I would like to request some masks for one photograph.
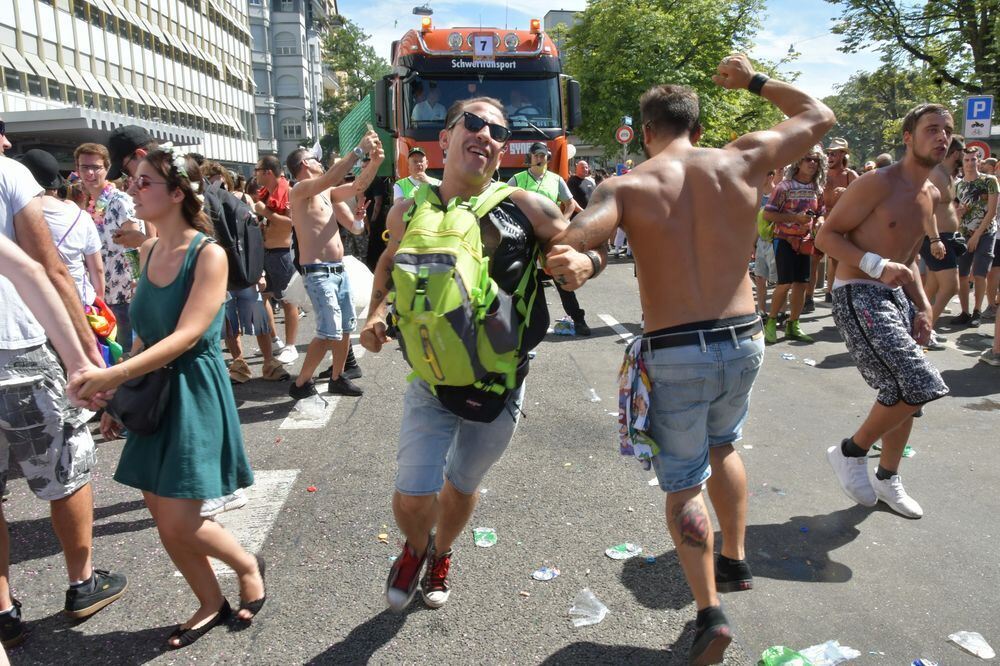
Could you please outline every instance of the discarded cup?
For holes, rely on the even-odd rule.
[[[479,547],[488,548],[494,546],[497,542],[497,538],[496,531],[492,528],[474,528],[473,533],[475,545]]]
[[[642,548],[638,545],[626,542],[614,546],[610,548],[606,549],[605,553],[609,558],[617,560],[626,560],[637,556],[642,553]]]
[[[783,353],[781,357],[785,360],[791,361],[792,360],[796,360],[796,356],[794,354],[788,353]]]
[[[804,360],[803,358],[803,363],[809,366],[815,367],[817,365],[817,361],[813,359],[809,358],[805,358]]]
[[[543,581],[550,581],[559,576],[560,572],[558,568],[543,566],[532,573],[531,576],[534,580]]]
[[[596,624],[602,621],[608,612],[608,608],[597,598],[589,588],[584,588],[576,597],[569,611],[574,627],[581,627]]]
[[[798,652],[815,666],[836,666],[841,663],[854,659],[860,656],[860,651],[854,649],[849,647],[840,645],[838,640],[831,640],[822,644],[816,645],[801,650]]]
[[[601,402],[601,399],[597,393],[595,389],[591,388],[589,391],[588,396],[589,401],[593,403]]]
[[[768,648],[763,652],[757,666],[812,666],[812,664],[806,657],[792,649],[784,646],[773,646]]]
[[[327,401],[321,396],[315,395],[297,401],[294,406],[289,415],[294,420],[303,421],[314,420],[322,417],[327,407]]]
[[[983,636],[979,632],[960,631],[947,636],[950,640],[969,653],[986,660],[994,658],[996,654],[992,647],[988,644]]]

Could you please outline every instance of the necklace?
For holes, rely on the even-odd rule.
[[[107,182],[98,197],[90,199],[88,204],[87,211],[91,216],[98,227],[102,227],[103,225],[105,211],[111,199],[112,194],[118,190],[112,182]]]

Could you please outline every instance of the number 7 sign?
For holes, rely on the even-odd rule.
[[[473,55],[475,60],[493,60],[495,57],[495,46],[494,35],[490,34],[477,34],[473,36]]]

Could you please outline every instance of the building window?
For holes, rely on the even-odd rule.
[[[275,95],[282,97],[301,97],[302,94],[300,82],[295,77],[288,75],[278,78],[275,90]]]
[[[295,0],[280,0],[280,11],[285,12],[296,12],[295,4]]]
[[[20,74],[13,69],[5,68],[4,71],[5,76],[4,79],[6,88],[10,90],[19,92],[22,91],[22,82]]]
[[[38,76],[29,74],[27,75],[28,91],[30,95],[42,97],[44,95],[41,80]]]
[[[54,100],[63,101],[62,91],[61,87],[57,81],[47,80],[47,89],[48,97]]]
[[[298,119],[286,118],[281,121],[282,138],[287,139],[299,139],[303,137],[303,128],[302,121]]]
[[[86,4],[81,0],[74,0],[73,5],[74,13],[76,17],[84,21],[87,21]]]
[[[276,55],[296,55],[298,52],[298,40],[294,34],[287,32],[282,32],[275,36],[274,45]]]

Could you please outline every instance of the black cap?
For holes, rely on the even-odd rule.
[[[136,125],[129,125],[116,128],[109,137],[107,146],[110,154],[111,162],[111,167],[107,176],[109,180],[116,180],[121,176],[124,159],[139,149],[153,141],[152,137],[146,129]]]
[[[410,149],[407,156],[411,156],[415,154],[420,154],[426,156],[425,151],[419,146],[415,146]]]
[[[529,154],[536,154],[543,153],[547,156],[551,156],[551,152],[546,144],[542,142],[536,142],[531,145],[529,150]]]
[[[29,170],[36,181],[41,187],[47,190],[59,190],[65,183],[60,171],[58,162],[54,156],[48,152],[40,149],[30,149],[17,158]]]

